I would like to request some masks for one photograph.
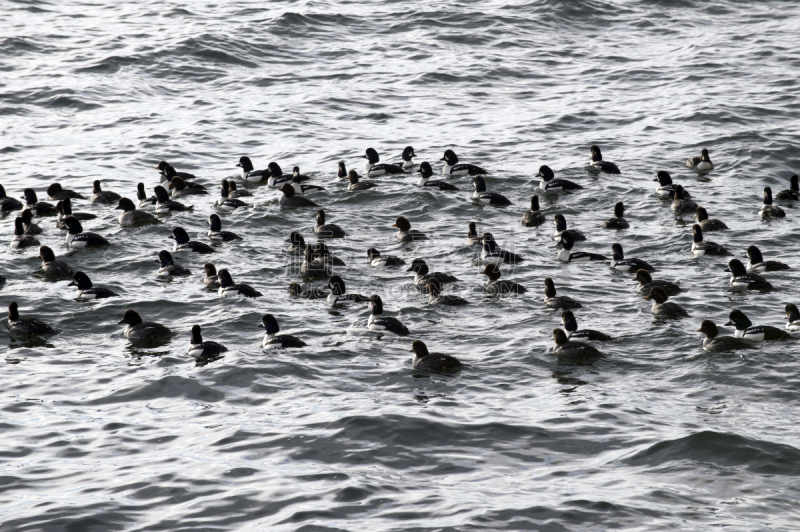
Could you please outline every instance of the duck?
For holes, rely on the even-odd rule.
[[[295,166],[290,183],[294,188],[296,194],[303,195],[327,190],[324,187],[316,185],[304,184],[301,182],[309,179],[308,176],[301,175],[299,172],[299,167]]]
[[[124,335],[131,343],[142,345],[160,345],[169,341],[173,334],[170,329],[163,325],[158,323],[149,321],[145,322],[137,312],[131,309],[126,309],[123,314],[123,318],[118,324],[127,324]]]
[[[583,308],[581,303],[568,296],[556,296],[557,292],[552,278],[544,278],[545,287],[544,292],[545,296],[543,301],[544,301],[546,307],[552,309],[572,309]]]
[[[611,162],[604,161],[599,147],[595,145],[590,146],[591,160],[588,169],[589,173],[598,174],[602,172],[609,174],[619,174],[621,173],[617,165]]]
[[[73,199],[85,199],[85,197],[78,193],[72,190],[68,189],[63,189],[60,183],[54,183],[49,186],[47,190],[48,198],[52,201],[58,201],[63,200],[68,198]]]
[[[546,219],[544,214],[539,209],[539,200],[538,195],[531,196],[531,205],[530,210],[524,213],[521,218],[522,225],[529,227],[538,226],[545,222]]]
[[[483,249],[481,255],[481,259],[487,264],[494,264],[498,266],[503,263],[510,264],[520,264],[524,261],[521,256],[509,251],[503,249],[498,246],[491,233],[485,232],[483,236]]]
[[[238,284],[234,283],[228,270],[223,268],[218,271],[217,274],[220,286],[218,290],[219,297],[244,296],[242,297],[256,298],[264,295],[247,284]]]
[[[484,292],[492,295],[515,294],[523,294],[528,291],[525,287],[515,282],[506,280],[500,280],[501,272],[497,265],[490,263],[485,266],[482,274],[488,277],[489,280],[484,284]]]
[[[791,175],[790,182],[790,189],[781,191],[775,196],[775,200],[796,200],[800,199],[800,186],[798,183],[798,175]]]
[[[236,183],[233,179],[228,179],[228,197],[232,199],[239,199],[243,197],[250,197],[254,195],[249,190],[238,189]]]
[[[56,208],[59,213],[59,218],[55,225],[56,228],[64,230],[66,229],[66,225],[64,221],[67,217],[73,217],[81,221],[93,220],[97,218],[97,215],[91,213],[79,212],[73,212],[71,208],[71,200],[68,198],[59,201],[56,205]]]
[[[406,336],[411,333],[408,328],[399,320],[393,317],[383,317],[383,306],[381,298],[377,295],[373,295],[370,299],[369,304],[371,308],[371,312],[368,319],[367,328],[374,331],[385,332],[390,332],[400,336]]]
[[[705,232],[723,230],[729,229],[727,225],[718,219],[709,219],[707,211],[704,207],[698,206],[694,215],[697,219],[697,223],[700,225],[701,229]]]
[[[571,310],[564,310],[562,314],[562,322],[568,339],[584,339],[592,341],[610,341],[614,338],[606,334],[598,331],[586,329],[578,330],[577,320]]]
[[[113,297],[119,297],[119,295],[110,289],[98,286],[94,286],[88,275],[81,271],[77,271],[73,276],[72,282],[67,285],[70,286],[75,286],[76,290],[75,299],[101,299]]]
[[[299,166],[295,165],[292,170],[292,180],[299,183],[303,181],[309,180],[311,179],[309,176],[301,174]]]
[[[300,275],[307,280],[321,279],[330,277],[332,270],[332,265],[323,261],[315,255],[313,248],[307,246],[304,252],[304,261],[301,265],[300,271]]]
[[[160,176],[160,181],[168,181],[169,176],[176,175],[184,179],[192,180],[197,178],[196,176],[190,173],[184,172],[177,172],[174,167],[165,161],[161,160],[155,169],[159,170]]]
[[[299,348],[306,347],[307,344],[295,336],[289,335],[278,335],[280,328],[276,318],[271,314],[264,314],[259,325],[261,327],[265,329],[265,335],[262,344],[262,348]]]
[[[646,270],[641,269],[636,271],[636,275],[633,279],[634,282],[638,282],[637,291],[644,294],[649,294],[652,288],[659,287],[663,289],[669,296],[673,296],[679,294],[682,290],[679,285],[668,281],[658,280],[653,280],[650,274],[651,273]]]
[[[212,247],[204,243],[190,240],[190,238],[186,232],[182,227],[175,227],[168,238],[176,240],[173,246],[173,252],[182,251],[188,251],[203,254],[214,253],[215,251]]]
[[[9,245],[10,249],[24,249],[29,247],[40,246],[40,243],[35,236],[25,233],[21,217],[16,217],[14,227],[15,225],[14,235]]]
[[[215,201],[215,206],[225,209],[233,209],[245,207],[249,207],[250,205],[240,199],[230,197],[230,182],[226,179],[221,180],[221,186],[220,197]]]
[[[690,197],[686,195],[685,191],[681,185],[674,185],[674,190],[670,193],[670,197],[673,201],[671,205],[672,210],[677,214],[680,214],[684,212],[695,212],[698,205]]]
[[[0,212],[10,212],[16,210],[22,210],[23,204],[18,200],[12,197],[7,197],[4,187],[0,184]]]
[[[68,217],[64,220],[68,231],[65,242],[68,247],[77,248],[90,248],[106,246],[110,246],[110,242],[103,237],[95,233],[89,232],[84,232],[80,221],[73,217]]]
[[[124,197],[119,200],[116,210],[122,210],[123,212],[119,217],[119,226],[128,227],[146,224],[155,224],[160,223],[158,219],[151,214],[141,210],[138,210],[134,204],[130,199]]]
[[[656,190],[657,195],[668,197],[674,190],[676,185],[673,182],[669,173],[664,170],[657,172],[657,177],[653,180],[659,182],[659,185]],[[689,192],[684,190],[684,198],[691,198]]]
[[[417,182],[417,186],[432,188],[437,188],[440,190],[454,191],[459,189],[459,188],[445,181],[439,180],[430,180],[433,174],[432,166],[426,160],[420,164],[418,171],[420,177]]]
[[[463,365],[457,358],[451,355],[439,353],[430,353],[425,343],[420,340],[415,340],[412,344],[412,349],[409,351],[415,353],[412,362],[413,369],[435,372],[450,373],[455,372],[461,369]]]
[[[476,175],[485,175],[489,173],[480,167],[470,164],[459,164],[457,156],[453,150],[447,149],[440,160],[445,162],[445,165],[442,170],[443,175],[453,176]]]
[[[291,296],[296,298],[313,300],[322,299],[327,299],[329,293],[319,289],[320,288],[310,288],[305,291],[299,283],[293,282],[289,284],[288,290]]]
[[[348,188],[349,191],[356,191],[367,190],[375,187],[378,185],[372,181],[360,181],[357,171],[350,169],[348,176],[349,183]]]
[[[316,224],[313,230],[314,234],[321,238],[345,238],[347,235],[344,229],[335,224],[326,224],[326,219],[324,209],[319,209],[316,216]]]
[[[411,267],[406,271],[411,272],[415,272],[414,282],[414,286],[427,292],[429,292],[428,282],[431,278],[435,278],[441,283],[457,282],[460,280],[453,275],[442,272],[430,272],[429,268],[425,260],[420,258],[415,258],[412,260]]]
[[[203,188],[193,187],[189,187],[184,179],[178,176],[174,176],[169,183],[169,188],[172,189],[171,197],[184,197],[194,195],[207,195],[208,191]]]
[[[279,190],[284,194],[280,199],[279,204],[281,208],[291,208],[314,207],[319,207],[319,205],[307,198],[295,195],[295,190],[292,184],[286,182]]]
[[[770,187],[764,187],[763,207],[759,211],[759,215],[766,220],[781,218],[785,218],[785,211],[780,207],[773,205],[772,192]]]
[[[25,199],[26,207],[31,210],[32,214],[35,216],[54,216],[58,214],[57,210],[52,204],[45,202],[39,202],[35,191],[31,188],[24,189],[22,198]]]
[[[565,232],[569,233],[572,238],[573,242],[581,241],[585,241],[586,239],[585,235],[581,232],[576,230],[567,230],[567,223],[565,217],[561,214],[556,214],[554,218],[554,225],[556,226],[556,230],[553,236],[554,240],[559,242],[562,240],[562,236]]]
[[[695,258],[707,255],[724,256],[730,254],[723,246],[714,242],[703,240],[703,232],[699,224],[694,224],[692,228],[693,238],[693,242],[691,248],[692,252]]]
[[[178,212],[191,211],[195,208],[176,201],[171,200],[166,190],[163,186],[159,185],[154,188],[156,198],[155,211],[157,213],[165,213]]]
[[[735,327],[734,338],[741,338],[755,343],[759,343],[767,340],[771,341],[788,340],[798,340],[789,333],[776,327],[770,326],[753,326],[749,318],[740,309],[733,309],[729,315],[729,320],[725,325]]]
[[[703,173],[713,170],[714,166],[710,159],[708,149],[702,148],[700,156],[693,156],[687,159],[686,164],[687,168]]]
[[[120,195],[114,192],[106,191],[101,190],[101,184],[100,180],[95,180],[93,183],[93,194],[90,199],[91,203],[102,204],[117,203],[121,197]]]
[[[407,263],[402,259],[393,255],[382,255],[376,248],[369,248],[367,251],[368,260],[370,267],[392,267],[403,266]]]
[[[212,263],[208,262],[204,264],[204,271],[205,275],[203,281],[204,285],[210,289],[215,289],[215,290],[220,288],[220,282],[217,273],[215,265]]]
[[[72,279],[75,272],[73,268],[65,262],[57,259],[52,249],[47,246],[41,246],[39,249],[39,256],[42,260],[41,268],[45,276],[54,279]]]
[[[795,305],[790,303],[785,305],[785,314],[787,321],[785,328],[791,331],[800,331],[800,311],[798,311],[798,307]]]
[[[344,179],[348,178],[349,175],[344,161],[339,161],[338,164],[338,168],[337,175],[339,179]]]
[[[149,197],[146,195],[145,188],[143,183],[137,183],[137,190],[138,208],[142,209],[149,208],[155,208],[157,201],[157,197],[153,195]]]
[[[56,334],[59,332],[51,326],[36,318],[20,318],[18,308],[17,302],[13,301],[9,304],[8,311],[8,327],[11,334],[27,336],[47,336]]]
[[[422,240],[428,240],[428,237],[420,231],[411,229],[411,223],[404,217],[400,215],[392,226],[398,228],[397,239],[404,243]]]
[[[217,357],[223,353],[228,351],[228,348],[218,342],[212,341],[204,341],[201,332],[201,327],[198,325],[193,325],[191,332],[191,338],[187,354],[197,359],[205,359]]]
[[[403,167],[393,164],[379,164],[380,158],[376,150],[372,148],[367,148],[366,153],[361,157],[367,159],[364,169],[365,174],[369,177],[375,177],[388,174],[405,174]]]
[[[511,205],[511,201],[503,195],[498,193],[488,192],[487,193],[485,180],[479,175],[474,177],[472,183],[475,189],[473,195],[473,199],[477,199],[480,203],[492,206],[506,206]]]
[[[39,225],[33,222],[32,217],[32,212],[26,208],[20,213],[20,217],[22,221],[24,232],[26,235],[30,235],[35,236],[43,233],[43,231]]]
[[[285,184],[291,184],[294,178],[293,174],[284,174],[280,166],[277,162],[271,162],[268,164],[269,176],[266,182],[267,186],[274,188],[282,187]],[[298,183],[308,179],[308,177],[306,176],[299,176]]]
[[[744,265],[737,259],[730,259],[728,268],[723,271],[731,273],[730,285],[736,287],[743,287],[747,289],[765,291],[770,290],[774,287],[765,279],[756,273],[748,273]]]
[[[482,237],[478,236],[477,227],[475,222],[470,222],[468,225],[467,246],[473,247],[478,245],[482,245]]]
[[[156,262],[160,264],[160,267],[156,275],[163,277],[172,277],[187,276],[191,275],[191,271],[187,268],[179,264],[175,264],[172,255],[166,250],[161,250],[158,255]]]
[[[627,220],[625,220],[624,215],[625,208],[623,202],[616,202],[614,209],[614,217],[608,220],[601,226],[605,229],[625,229],[629,228],[629,224]]]
[[[289,238],[284,241],[291,244],[287,250],[287,254],[294,255],[303,255],[306,248],[306,244],[303,236],[297,231],[292,231],[289,236]]]
[[[404,149],[401,155],[402,163],[395,163],[399,166],[401,166],[404,168],[409,168],[414,166],[413,158],[417,156],[416,155],[412,146],[408,146],[404,148]]]
[[[749,262],[747,268],[748,271],[778,271],[791,269],[791,267],[780,261],[764,261],[762,254],[758,247],[754,245],[750,245],[747,249],[745,257],[749,258]]]
[[[324,287],[331,290],[331,292],[327,297],[327,302],[331,305],[335,305],[348,304],[356,302],[362,302],[369,301],[369,297],[357,294],[346,294],[346,285],[343,279],[339,275],[334,275],[330,277],[328,284]]]
[[[555,179],[555,175],[551,168],[545,164],[539,167],[539,173],[535,176],[541,178],[539,188],[546,193],[560,193],[570,191],[583,189],[584,187],[571,181],[563,179]]]
[[[702,344],[705,351],[713,353],[722,352],[728,352],[736,350],[749,349],[754,349],[754,345],[746,340],[729,336],[718,336],[718,328],[714,322],[710,320],[702,320],[700,328],[695,332],[700,332],[706,334]]]
[[[651,308],[653,315],[662,317],[675,318],[689,317],[688,312],[679,305],[673,302],[668,302],[667,300],[669,296],[663,288],[656,286],[651,288],[649,295],[645,296],[645,299],[652,300],[653,304]]]
[[[467,300],[458,296],[446,294],[445,295],[441,294],[442,290],[440,281],[436,277],[432,277],[427,281],[428,291],[430,295],[429,302],[430,305],[452,306],[461,306],[469,304]]]
[[[270,169],[255,170],[254,166],[249,157],[243,156],[239,158],[239,163],[235,166],[241,168],[241,176],[244,181],[255,182],[262,184],[267,182],[271,175]]]
[[[609,259],[602,255],[586,252],[571,252],[574,246],[574,241],[572,236],[568,231],[561,234],[561,240],[562,248],[557,255],[557,259],[562,262],[568,263],[573,262],[598,261],[608,261]]]
[[[555,344],[553,350],[554,354],[559,357],[572,361],[587,361],[603,357],[604,356],[601,352],[591,345],[575,341],[569,339],[564,331],[560,329],[554,329],[553,336]]]
[[[235,240],[242,240],[242,238],[233,232],[227,231],[223,231],[220,217],[216,214],[211,214],[208,221],[209,225],[208,237],[213,240],[222,240],[223,242],[227,242]]]

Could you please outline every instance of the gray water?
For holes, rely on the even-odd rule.
[[[777,290],[767,294],[732,292],[723,258],[691,258],[691,216],[677,217],[654,193],[656,171],[666,170],[731,231],[705,235],[739,256],[756,243],[768,259],[797,263],[796,206],[783,204],[787,219],[768,223],[758,217],[763,186],[782,191],[798,168],[798,87],[800,8],[795,2],[665,1],[409,2],[239,2],[224,4],[6,2],[0,12],[0,181],[12,197],[30,185],[46,201],[45,188],[55,180],[89,196],[92,180],[134,199],[136,183],[158,184],[154,165],[163,158],[214,189],[212,196],[189,200],[195,212],[162,217],[162,224],[140,229],[119,228],[114,209],[75,200],[72,209],[99,214],[83,227],[113,241],[107,250],[68,251],[53,219],[42,219],[42,244],[122,297],[76,302],[72,288],[38,278],[36,251],[0,252],[0,271],[9,281],[0,291],[0,308],[16,299],[24,316],[37,316],[63,331],[45,341],[24,342],[0,332],[1,371],[0,530],[700,530],[796,530],[799,460],[797,344],[776,341],[746,353],[708,355],[696,330],[703,318],[723,324],[736,306],[758,324],[782,326],[785,302],[800,302],[795,270],[766,274]],[[329,246],[349,264],[340,271],[352,293],[381,294],[387,312],[412,330],[409,338],[363,334],[368,307],[341,309],[290,299],[285,287],[300,277],[283,240],[297,229],[313,244],[314,209],[280,211],[277,191],[254,187],[254,207],[222,215],[224,228],[242,234],[244,242],[219,245],[211,260],[265,295],[255,300],[220,299],[201,284],[204,256],[177,256],[194,275],[168,284],[155,279],[157,252],[171,247],[170,228],[181,225],[202,242],[220,179],[234,175],[241,155],[249,155],[260,169],[275,160],[288,172],[295,164],[328,190],[313,197],[351,236]],[[334,176],[339,159],[361,172],[367,146],[393,162],[407,144],[439,172],[444,149],[489,170],[488,187],[514,201],[504,209],[473,204],[469,178],[453,179],[462,191],[430,193],[413,187],[416,177],[380,177],[377,190],[352,194]],[[692,315],[680,321],[655,320],[628,273],[616,273],[605,263],[562,265],[555,260],[552,219],[558,212],[589,237],[575,248],[609,255],[612,242],[658,267],[657,278],[679,281],[686,291],[674,299]],[[610,332],[617,340],[598,346],[608,357],[589,366],[561,363],[552,354],[552,330],[560,325],[560,313],[543,309],[543,277],[585,305],[576,314],[582,327]],[[470,299],[469,308],[434,308],[413,289],[409,272],[368,268],[365,251],[372,246],[409,260],[418,256],[461,280],[446,290]],[[470,220],[527,260],[503,275],[528,287],[529,294],[495,299],[483,295],[481,267],[465,238]],[[541,200],[547,225],[521,227],[542,163],[587,188],[579,193]],[[172,328],[179,335],[167,346],[151,350],[130,347],[117,323],[126,307]],[[419,338],[433,350],[455,354],[468,366],[455,375],[433,375],[411,368],[410,340]],[[310,345],[302,350],[263,352],[258,322],[265,311]],[[185,352],[193,324],[230,349],[223,358],[201,367]],[[398,245],[391,225],[399,214],[435,238],[412,246]],[[592,143],[623,170],[620,176],[589,177],[585,169]],[[684,160],[708,147],[717,169],[703,178],[685,168]],[[631,229],[617,232],[599,229],[621,198]],[[0,219],[0,234],[11,241],[13,215]]]

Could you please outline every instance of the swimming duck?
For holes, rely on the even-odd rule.
[[[736,331],[734,337],[744,339],[755,343],[759,343],[766,340],[772,341],[785,340],[798,340],[789,333],[776,327],[768,326],[753,326],[749,318],[740,309],[733,309],[729,315],[729,321],[724,325],[729,326],[734,326]]]
[[[612,337],[604,333],[598,331],[586,329],[578,330],[577,320],[571,310],[564,310],[562,314],[562,323],[566,332],[568,339],[584,339],[592,341],[609,341],[613,339]]]
[[[697,205],[690,197],[686,195],[685,191],[681,185],[674,185],[674,190],[669,195],[673,201],[671,205],[672,210],[677,214],[680,214],[684,212],[692,212],[696,211]]]
[[[625,229],[629,228],[629,223],[625,220],[624,215],[625,208],[623,202],[616,202],[614,209],[614,217],[605,222],[602,227],[606,229]]]
[[[556,214],[554,218],[554,225],[556,226],[556,230],[553,236],[554,240],[560,243],[562,239],[562,233],[567,232],[571,235],[573,242],[581,241],[585,241],[586,239],[585,235],[581,232],[577,230],[567,230],[567,223],[565,217],[561,214]]]
[[[63,200],[68,198],[77,199],[86,199],[82,195],[72,190],[67,189],[63,189],[60,183],[54,183],[49,186],[47,190],[48,198],[53,201],[58,201]]]
[[[621,173],[617,165],[611,162],[604,161],[599,147],[595,145],[590,147],[591,161],[587,169],[590,173],[597,174],[601,172],[609,174],[619,174]]]
[[[500,280],[501,274],[499,267],[492,263],[488,263],[485,267],[482,273],[490,279],[484,285],[484,291],[492,295],[515,294],[523,294],[528,291],[525,287],[515,282],[506,280]]]
[[[703,148],[700,156],[693,156],[686,160],[686,164],[687,168],[703,173],[713,170],[714,166],[710,159],[708,149]]]
[[[457,156],[453,150],[447,149],[440,160],[445,161],[445,165],[442,170],[442,174],[452,176],[477,175],[484,175],[489,173],[487,171],[477,166],[470,164],[459,164]]]
[[[759,275],[754,273],[748,273],[744,265],[737,259],[730,259],[728,268],[723,271],[731,273],[730,285],[736,287],[743,287],[747,289],[765,291],[771,290],[773,287],[768,281]]]
[[[498,193],[487,192],[485,180],[480,175],[473,178],[472,183],[475,189],[473,195],[473,199],[477,199],[480,203],[492,206],[506,206],[511,205],[511,201],[503,195]]]
[[[398,228],[397,239],[405,243],[415,241],[424,240],[428,240],[428,237],[420,231],[411,229],[411,223],[404,217],[400,215],[392,226]]]
[[[450,306],[459,306],[466,305],[469,303],[466,299],[453,295],[442,295],[441,292],[442,291],[441,284],[437,278],[433,277],[427,281],[428,290],[430,295],[429,304],[433,305]]]
[[[307,344],[295,336],[289,335],[278,335],[280,328],[276,319],[272,314],[264,314],[259,326],[265,328],[265,335],[262,344],[262,348],[299,348],[306,347]]]
[[[114,192],[106,191],[102,191],[100,180],[95,180],[93,184],[93,194],[90,199],[91,203],[102,204],[117,203],[121,197],[120,195]]]
[[[418,171],[421,175],[416,184],[422,187],[431,189],[436,188],[440,190],[446,190],[450,191],[459,190],[456,186],[441,180],[430,180],[433,174],[432,166],[426,161],[420,164]]]
[[[404,260],[398,257],[391,255],[382,255],[376,248],[370,248],[367,250],[368,260],[371,267],[385,267],[402,266],[406,264]]]
[[[150,346],[163,344],[169,341],[173,334],[167,327],[158,323],[149,321],[145,322],[137,312],[131,309],[126,309],[119,324],[128,324],[123,334],[131,343]]]
[[[223,353],[228,351],[227,347],[215,341],[204,341],[201,334],[201,329],[199,325],[193,325],[191,332],[191,339],[187,353],[197,359],[205,359],[217,357]]]
[[[663,317],[674,318],[689,317],[688,312],[679,305],[675,303],[666,301],[669,297],[663,288],[656,286],[655,285],[644,299],[653,300],[653,304],[651,310],[654,315]]]
[[[369,317],[367,326],[370,330],[384,332],[391,332],[400,336],[405,336],[411,333],[409,329],[396,318],[392,317],[383,317],[383,307],[381,298],[377,295],[371,296],[369,304],[371,308],[371,313]]]
[[[521,224],[529,227],[540,225],[545,222],[545,215],[539,211],[539,199],[537,195],[531,196],[531,206],[530,210],[524,213],[521,218]]]
[[[20,210],[23,208],[23,204],[18,200],[14,198],[6,196],[5,188],[0,184],[0,212],[8,212],[16,210]]]
[[[716,255],[718,256],[731,255],[722,245],[709,241],[704,241],[701,226],[698,224],[694,224],[692,229],[693,235],[693,242],[691,248],[694,257],[700,257],[706,255]]]
[[[798,183],[798,175],[791,175],[790,182],[790,189],[779,192],[775,197],[776,200],[796,200],[800,199],[800,186]]]
[[[553,336],[555,344],[553,350],[554,354],[558,357],[573,361],[587,361],[599,358],[605,356],[593,346],[580,342],[574,341],[569,339],[564,331],[560,329],[554,329]]]
[[[160,223],[156,217],[144,211],[136,209],[136,207],[130,199],[122,197],[119,201],[116,210],[123,210],[123,213],[119,217],[119,222],[120,226],[127,227],[153,223]]]
[[[766,220],[781,218],[785,218],[785,211],[781,208],[772,204],[773,203],[772,196],[772,192],[770,187],[765,187],[764,190],[763,206],[759,211],[759,215]]]
[[[326,219],[324,209],[319,209],[316,216],[316,224],[313,230],[316,235],[320,238],[344,238],[347,236],[345,230],[335,224],[326,224]]]
[[[700,328],[695,332],[700,332],[704,333],[706,337],[703,341],[703,348],[708,352],[726,352],[744,349],[754,349],[753,344],[743,339],[737,338],[730,336],[718,336],[718,327],[710,320],[703,320]]]
[[[552,278],[547,277],[544,281],[545,286],[544,293],[545,294],[544,301],[546,307],[552,309],[571,309],[582,308],[582,306],[579,302],[568,296],[556,296],[557,292]]]
[[[17,302],[13,301],[9,304],[8,311],[8,324],[9,332],[13,334],[25,336],[45,336],[57,334],[57,330],[37,318],[20,318],[18,310],[18,306]]]
[[[708,214],[705,208],[698,206],[694,215],[697,219],[699,225],[704,232],[722,230],[728,229],[728,225],[717,219],[709,219]]]
[[[279,189],[283,194],[279,201],[280,207],[285,208],[319,207],[319,205],[307,198],[295,195],[295,190],[292,184],[286,183]]]
[[[348,178],[349,182],[348,189],[350,191],[358,191],[367,190],[375,187],[378,185],[372,181],[360,181],[358,175],[356,171],[351,169],[348,174]]]
[[[437,372],[443,372],[448,373],[460,370],[464,366],[455,356],[439,353],[430,353],[425,343],[419,340],[415,340],[412,344],[412,348],[410,351],[414,353],[412,364],[415,369]]]
[[[660,287],[670,296],[676,295],[682,291],[680,287],[676,284],[671,282],[660,280],[653,280],[649,272],[646,270],[641,269],[636,271],[636,275],[633,279],[634,282],[638,282],[637,291],[648,295],[653,287]]]
[[[763,257],[758,247],[754,245],[750,245],[747,249],[745,257],[749,258],[749,263],[747,267],[747,271],[777,271],[791,269],[789,266],[779,261],[764,261]]]
[[[586,252],[578,252],[572,253],[574,242],[572,235],[568,232],[563,232],[561,236],[561,241],[562,247],[557,256],[559,261],[568,263],[573,262],[598,261],[608,261],[609,259],[602,255]]]

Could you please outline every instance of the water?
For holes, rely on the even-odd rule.
[[[786,204],[787,220],[765,223],[757,216],[764,185],[783,191],[798,166],[796,46],[800,7],[790,2],[476,2],[411,2],[241,2],[218,5],[8,2],[0,14],[2,183],[13,197],[30,185],[41,195],[54,180],[88,195],[93,179],[133,199],[136,183],[158,184],[154,165],[163,158],[215,189],[244,154],[260,167],[277,160],[287,172],[295,164],[329,190],[313,198],[352,236],[329,246],[349,264],[342,272],[351,293],[381,293],[387,311],[412,329],[410,339],[352,333],[366,321],[368,308],[338,309],[289,299],[286,286],[299,278],[282,242],[294,228],[313,244],[314,209],[281,212],[276,191],[257,188],[253,208],[223,215],[223,226],[244,236],[244,243],[219,245],[211,261],[265,294],[256,300],[220,300],[200,284],[204,256],[178,257],[194,276],[171,284],[154,279],[156,252],[171,247],[170,228],[179,224],[202,242],[214,196],[190,201],[197,209],[144,229],[120,229],[114,209],[76,201],[72,208],[100,215],[84,226],[114,243],[108,250],[68,252],[49,218],[40,241],[122,297],[94,302],[75,301],[66,284],[40,281],[36,252],[1,252],[2,307],[16,299],[24,315],[39,317],[64,331],[42,343],[25,343],[1,333],[3,387],[0,516],[3,530],[356,530],[525,529],[545,530],[672,529],[789,530],[796,528],[798,450],[796,345],[772,342],[746,354],[707,355],[695,331],[705,317],[721,325],[736,306],[757,324],[783,325],[783,304],[800,300],[795,271],[767,274],[777,289],[770,294],[731,292],[723,258],[691,259],[691,216],[676,217],[653,193],[655,171],[666,170],[731,231],[705,235],[738,255],[756,243],[767,258],[797,264],[796,208]],[[393,161],[407,144],[439,171],[444,149],[491,170],[488,189],[506,194],[515,204],[502,210],[472,204],[468,178],[456,179],[460,192],[422,192],[410,185],[415,178],[377,178],[379,189],[353,195],[334,176],[339,159],[361,171],[367,146]],[[609,254],[612,242],[659,267],[658,278],[679,279],[686,292],[675,298],[692,316],[678,322],[655,321],[626,273],[615,273],[605,264],[558,265],[551,222],[557,212],[590,237],[575,249]],[[581,326],[610,332],[618,340],[599,346],[609,357],[590,366],[559,363],[549,350],[561,315],[542,308],[543,277],[585,305],[576,314]],[[446,290],[471,300],[467,309],[431,309],[403,270],[369,271],[364,251],[370,246],[409,260],[418,255],[462,280]],[[503,275],[530,288],[523,297],[486,299],[473,250],[464,244],[469,220],[527,260]],[[541,163],[588,190],[541,203],[549,223],[539,228],[521,227]],[[147,351],[129,346],[118,323],[126,307],[171,327],[179,336],[167,347]],[[413,371],[408,350],[414,338],[460,357],[468,367],[452,377]],[[283,329],[310,343],[305,350],[263,353],[258,323],[263,312],[275,313]],[[225,357],[200,368],[185,353],[190,327],[230,347]],[[399,214],[435,236],[430,243],[398,246],[391,225]],[[585,172],[591,143],[622,168],[622,176],[589,177]],[[684,160],[708,147],[717,169],[703,178],[685,169]],[[617,233],[598,228],[624,199],[631,228]],[[0,233],[11,240],[13,215],[0,219]]]

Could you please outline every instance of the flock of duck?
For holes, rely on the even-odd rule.
[[[345,263],[332,253],[325,242],[348,235],[341,227],[327,221],[324,209],[307,196],[325,191],[296,168],[286,175],[275,161],[258,171],[246,155],[238,163],[243,181],[280,190],[280,208],[318,208],[313,232],[319,241],[311,247],[297,230],[288,235],[289,254],[303,257],[300,273],[305,281],[327,280],[324,287],[303,286],[293,281],[287,289],[293,298],[324,299],[333,306],[365,302],[371,309],[367,329],[404,336],[411,331],[397,318],[384,315],[381,297],[347,293],[345,280],[333,271]],[[76,288],[76,298],[97,299],[117,296],[112,289],[94,285],[86,273],[76,270],[36,238],[46,231],[33,219],[56,216],[55,228],[66,231],[66,248],[97,248],[112,245],[104,236],[84,231],[82,223],[97,218],[92,212],[72,212],[72,200],[86,200],[85,196],[54,183],[45,192],[56,205],[39,201],[35,189],[24,188],[21,202],[7,195],[0,184],[0,210],[3,214],[19,210],[10,247],[17,250],[38,249],[42,274],[50,280],[69,279]],[[164,160],[157,166],[161,181],[148,196],[143,182],[137,185],[137,202],[102,188],[101,181],[94,181],[90,202],[95,205],[117,205],[121,227],[160,223],[158,215],[193,211],[184,201],[199,200],[210,193],[192,174],[177,171]],[[653,315],[676,319],[689,317],[687,310],[667,299],[683,291],[679,285],[650,276],[657,269],[642,259],[626,257],[620,243],[611,245],[611,257],[575,250],[575,244],[588,239],[582,232],[567,228],[567,219],[561,214],[554,215],[555,239],[561,246],[556,259],[565,263],[603,261],[618,270],[633,272],[638,292],[652,302]],[[702,346],[711,353],[753,348],[758,342],[797,339],[790,332],[800,331],[800,313],[793,303],[784,307],[787,322],[784,329],[765,325],[754,326],[742,310],[733,308],[725,325],[735,327],[734,336],[721,336],[715,322],[703,319],[698,331],[706,335]],[[573,310],[582,308],[581,302],[557,293],[553,278],[544,278],[544,303],[547,308],[561,310],[563,329],[553,330],[554,353],[560,357],[582,361],[604,356],[594,345],[585,342],[607,341],[613,338],[599,331],[579,329]],[[706,233],[728,229],[723,222],[709,217],[706,209],[696,203],[689,192],[665,171],[658,171],[656,194],[670,199],[675,214],[691,213],[698,219],[692,228],[694,256],[731,256],[723,246],[705,239]],[[486,282],[483,289],[491,295],[522,294],[528,291],[522,284],[502,278],[502,266],[522,263],[524,257],[500,247],[490,232],[479,233],[474,221],[468,224],[467,244],[479,248]],[[376,149],[366,149],[364,176],[368,178],[407,174],[416,167],[417,186],[444,191],[459,190],[456,179],[433,179],[433,168],[429,162],[414,163],[415,151],[409,146],[403,150],[401,163],[381,163]],[[779,261],[764,260],[760,249],[752,244],[747,250],[748,265],[733,257],[727,263],[731,286],[747,290],[770,291],[773,285],[759,274],[791,268]],[[413,258],[407,271],[414,273],[413,286],[430,297],[431,305],[462,306],[470,303],[464,298],[443,293],[443,285],[459,280],[448,273],[431,271],[424,258]],[[503,194],[488,191],[484,177],[489,172],[476,165],[461,163],[453,150],[444,151],[443,178],[471,177],[474,200],[494,207],[512,204]],[[119,324],[127,325],[124,334],[131,343],[143,346],[163,345],[174,335],[167,326],[144,320],[134,309],[126,309]],[[235,282],[227,269],[217,270],[212,262],[205,263],[203,283],[222,297],[258,297],[262,294],[249,285]],[[413,341],[413,367],[433,371],[453,371],[461,368],[461,361],[449,354],[429,353],[424,341]],[[8,326],[11,334],[26,337],[57,334],[55,327],[31,317],[20,318],[18,304],[12,300],[8,308]],[[219,213],[249,206],[250,190],[237,188],[236,179],[223,179],[214,205]],[[264,314],[260,324],[265,330],[263,348],[300,348],[306,345],[300,338],[280,333],[279,321],[271,314]],[[220,343],[203,339],[199,325],[192,326],[188,353],[204,363],[217,358],[228,349]],[[580,184],[557,178],[548,166],[540,166],[537,177],[541,179],[537,194],[560,194],[584,188]],[[203,242],[193,241],[181,226],[172,228],[173,253],[212,254],[216,249]],[[361,191],[380,186],[338,163],[337,178],[351,191]],[[191,276],[191,270],[175,262],[169,249],[158,252],[159,277]],[[212,241],[228,242],[242,239],[238,234],[223,230],[221,216],[216,213],[209,215],[207,237]],[[429,239],[425,233],[412,228],[410,221],[401,215],[394,224],[399,242],[410,243]],[[366,253],[371,268],[403,268],[406,260],[369,248]],[[598,146],[592,146],[589,174],[621,174],[618,166],[604,159]],[[785,211],[773,203],[772,190],[766,186],[759,215],[766,221],[785,217]],[[539,208],[539,195],[532,195],[530,209],[521,216],[522,225],[530,227],[542,225],[547,220]],[[614,216],[602,225],[603,230],[628,229],[623,201],[614,205]],[[705,148],[700,155],[687,159],[687,167],[703,175],[715,169]],[[774,200],[800,201],[797,175],[791,176],[789,189],[777,193]]]

